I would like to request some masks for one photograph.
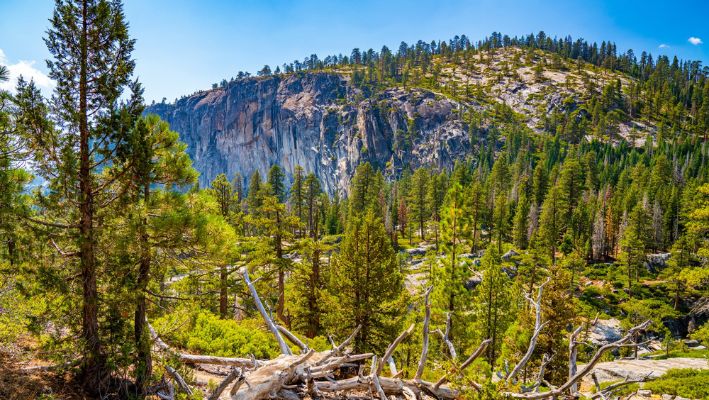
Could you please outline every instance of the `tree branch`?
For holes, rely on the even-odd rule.
[[[539,286],[536,301],[529,296],[525,295],[525,296],[535,309],[535,328],[526,353],[509,374],[505,380],[509,383],[515,383],[514,377],[524,368],[531,357],[534,351],[539,334],[546,324],[546,322],[542,323],[541,320],[542,315],[541,304],[544,286],[550,282],[550,277],[545,282]]]
[[[250,291],[258,309],[265,321],[268,327],[276,338],[277,340],[282,354],[289,355],[293,355],[290,349],[284,341],[276,325],[266,311],[256,290],[249,278],[247,267],[242,267],[240,271]]]
[[[429,299],[430,294],[434,286],[429,286],[425,293],[425,311],[423,325],[423,329],[422,350],[417,371],[414,377],[414,380],[420,380],[422,376],[424,371],[428,353],[429,337],[429,328],[431,309]]]

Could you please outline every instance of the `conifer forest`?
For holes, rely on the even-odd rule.
[[[8,399],[524,399],[709,398],[709,68],[698,61],[619,49],[612,40],[599,43],[541,32],[516,37],[500,34],[400,44],[399,48],[359,49],[264,67],[253,75],[243,72],[173,102],[147,102],[133,53],[136,41],[121,0],[57,0],[43,36],[52,91],[41,90],[33,79],[20,76],[11,89],[0,91],[0,397]],[[0,82],[10,82],[10,70],[0,63]],[[255,115],[231,109],[248,101]],[[261,156],[269,145],[277,156]]]

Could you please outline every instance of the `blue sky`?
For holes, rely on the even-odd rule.
[[[543,1],[379,0],[338,1],[294,0],[125,0],[125,11],[131,27],[131,34],[137,41],[135,54],[138,76],[145,86],[147,100],[174,99],[235,75],[240,70],[254,72],[267,63],[273,67],[315,53],[321,56],[337,53],[348,54],[353,47],[380,49],[385,44],[394,50],[402,40],[411,43],[421,39],[428,41],[449,38],[457,34],[465,34],[474,42],[495,30],[513,36],[543,30],[549,35],[582,37],[590,41],[614,40],[621,51],[632,47],[638,55],[643,49],[655,54],[677,55],[685,59],[698,59],[709,64],[709,1],[597,1],[591,0]],[[55,2],[50,0],[0,0],[0,64],[9,65],[12,73],[33,76],[47,92],[52,83],[45,77],[48,53],[42,40]]]

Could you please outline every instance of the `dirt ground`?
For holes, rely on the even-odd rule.
[[[84,396],[74,383],[69,380],[69,376],[59,373],[47,371],[37,371],[29,373],[22,370],[22,364],[15,358],[11,355],[0,352],[0,398],[8,400],[49,399],[76,400],[83,400],[89,398]]]

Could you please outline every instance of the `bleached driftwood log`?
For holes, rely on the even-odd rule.
[[[273,360],[268,361],[262,366],[250,373],[246,378],[244,384],[235,392],[230,396],[234,400],[258,400],[267,398],[283,389],[283,385],[292,384],[297,375],[296,370],[316,353],[311,350],[304,355],[282,355]]]
[[[541,304],[544,286],[550,281],[549,277],[545,282],[539,286],[536,300],[527,295],[524,295],[535,309],[535,324],[533,333],[527,350],[521,360],[520,360],[509,374],[506,379],[508,383],[516,383],[516,375],[524,368],[534,352],[539,335],[547,322],[541,322],[542,315]]]
[[[396,371],[392,357],[398,345],[413,333],[415,325],[411,325],[390,344],[381,358],[370,353],[362,354],[351,354],[346,349],[359,331],[360,326],[338,346],[331,337],[332,350],[315,352],[293,333],[275,324],[261,303],[257,292],[246,271],[242,269],[242,273],[262,316],[281,347],[282,354],[273,360],[261,361],[245,359],[194,355],[175,352],[157,336],[152,326],[148,324],[156,349],[174,354],[183,362],[240,366],[241,370],[234,369],[208,398],[212,400],[218,399],[225,389],[234,382],[229,393],[231,400],[256,400],[268,398],[295,400],[308,393],[313,399],[324,393],[338,392],[345,397],[354,392],[367,393],[383,400],[393,395],[397,398],[418,399],[426,396],[442,400],[452,400],[460,398],[461,392],[445,385],[455,378],[484,353],[491,340],[483,340],[476,350],[461,364],[444,375],[434,383],[422,380],[429,351],[430,308],[429,297],[432,287],[425,291],[422,353],[413,379],[401,379]],[[589,362],[578,371],[576,365],[578,338],[582,329],[577,329],[572,333],[569,348],[570,371],[567,381],[557,387],[543,380],[545,368],[551,359],[551,355],[545,355],[537,374],[536,382],[530,386],[517,388],[515,378],[528,363],[535,349],[538,335],[546,324],[542,319],[541,302],[545,283],[539,287],[536,299],[527,296],[535,311],[535,325],[528,349],[512,371],[503,376],[503,387],[499,394],[505,397],[519,399],[546,399],[563,397],[566,392],[575,395],[578,382],[592,371],[605,353],[618,347],[637,346],[633,339],[650,325],[649,320],[629,330],[626,335],[617,341],[599,348]],[[340,379],[343,366],[351,365],[372,358],[369,374],[364,376],[362,364],[358,376]],[[450,337],[450,315],[447,315],[446,333],[439,331],[454,361],[457,355]],[[191,389],[175,370],[167,366],[166,370],[181,389],[188,393]],[[163,380],[164,384],[156,394],[163,399],[174,399],[174,390],[169,382]],[[604,400],[615,389],[631,382],[624,382],[601,390],[594,397]],[[304,354],[293,355],[281,335],[300,348]],[[481,389],[482,385],[471,381],[460,389]],[[392,377],[380,376],[386,363],[390,364]],[[549,390],[543,392],[539,390],[543,382]]]
[[[263,362],[258,360],[245,358],[229,357],[220,357],[205,355],[198,355],[187,353],[183,353],[170,348],[157,334],[152,325],[148,323],[148,328],[154,344],[160,351],[166,352],[176,356],[180,361],[186,364],[208,364],[249,368],[255,368],[263,364]]]
[[[248,269],[245,267],[241,267],[240,272],[251,293],[257,308],[265,321],[269,329],[276,338],[282,354],[288,355],[292,355],[292,352],[281,336],[279,331],[276,325],[266,311],[256,290],[248,275]]]
[[[590,373],[606,352],[622,347],[627,347],[629,342],[634,338],[636,334],[645,330],[652,321],[648,320],[632,328],[620,339],[614,342],[605,345],[599,348],[589,362],[582,367],[575,375],[571,377],[562,385],[546,392],[530,393],[523,393],[505,392],[504,394],[510,397],[526,399],[537,399],[556,398],[561,396],[584,377]],[[637,346],[637,344],[633,343],[629,346]]]
[[[425,310],[424,312],[423,331],[422,346],[422,350],[416,374],[415,375],[414,380],[420,380],[423,374],[428,355],[429,337],[429,329],[431,309],[429,298],[434,286],[430,286],[425,292],[424,303]]]

